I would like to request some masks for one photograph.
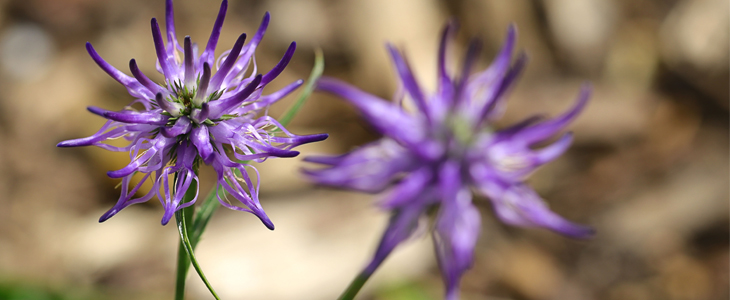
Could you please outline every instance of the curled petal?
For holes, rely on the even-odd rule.
[[[221,192],[216,193],[220,203],[224,206],[232,210],[245,211],[253,214],[257,216],[267,228],[274,231],[274,225],[264,211],[258,200],[259,180],[254,184],[246,171],[245,167],[251,167],[255,172],[258,180],[258,171],[250,165],[240,164],[233,168],[225,167],[217,161],[212,164],[218,174],[218,187],[222,187],[228,194],[232,196],[246,207],[241,207],[233,205],[225,198],[221,198]]]
[[[112,208],[101,216],[99,220],[100,223],[105,221],[115,215],[124,208],[133,204],[145,202],[152,198],[155,194],[158,184],[155,182],[152,189],[148,193],[142,197],[138,198],[133,198],[133,197],[145,182],[149,178],[151,174],[146,174],[135,186],[130,192],[129,189],[129,184],[133,175],[126,176],[122,180],[122,184],[121,188],[122,192],[118,201]]]
[[[199,181],[197,176],[192,170],[176,166],[166,168],[160,177],[161,183],[163,190],[163,194],[158,193],[158,197],[163,207],[165,212],[161,221],[161,225],[166,225],[170,220],[176,211],[194,204],[199,196]],[[181,204],[183,198],[194,181],[196,184],[196,193],[193,199],[187,202]],[[171,187],[169,178],[171,173],[175,173],[177,175]]]
[[[119,178],[124,177],[139,171],[155,156],[163,155],[166,150],[171,146],[175,139],[170,139],[160,135],[151,141],[148,149],[143,153],[135,158],[125,167],[119,170],[107,172],[107,175],[112,178]],[[163,162],[159,160],[158,164],[162,164]]]

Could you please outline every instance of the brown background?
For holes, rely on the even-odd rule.
[[[577,139],[568,154],[537,172],[530,182],[555,210],[570,219],[593,225],[599,233],[592,241],[574,241],[544,230],[507,227],[495,221],[486,199],[477,199],[484,219],[474,267],[462,280],[463,299],[676,299],[728,299],[728,52],[730,20],[728,2],[721,0],[531,0],[485,0],[231,1],[219,48],[228,49],[240,32],[253,33],[265,10],[272,13],[271,26],[256,56],[263,71],[273,66],[293,39],[300,44],[292,64],[267,91],[308,76],[316,46],[324,49],[327,73],[388,99],[395,89],[393,72],[383,46],[389,40],[405,50],[424,86],[433,88],[438,31],[451,16],[462,24],[451,59],[458,62],[470,35],[484,39],[486,45],[479,66],[486,67],[499,46],[510,21],[519,26],[519,47],[530,54],[528,69],[511,96],[507,114],[496,126],[504,126],[541,111],[554,115],[568,107],[583,81],[591,81],[596,88],[589,107],[571,128]],[[60,149],[53,146],[61,140],[89,136],[104,122],[83,109],[90,104],[117,111],[131,100],[122,87],[100,70],[86,54],[83,43],[90,40],[105,59],[125,72],[129,58],[136,58],[147,75],[154,73],[154,51],[148,25],[150,17],[164,17],[164,1],[21,0],[0,2],[0,299],[171,299],[177,237],[174,226],[159,226],[162,212],[157,200],[128,208],[102,225],[95,220],[118,199],[117,180],[108,179],[104,172],[126,165],[128,154],[107,152],[98,148]],[[262,204],[278,228],[271,233],[250,214],[221,210],[215,216],[197,252],[207,275],[224,299],[334,299],[371,255],[388,214],[373,207],[374,196],[313,187],[298,175],[302,158],[269,160],[259,167],[262,174]],[[398,249],[366,287],[361,299],[441,299],[442,285],[428,237],[426,233]],[[378,137],[349,105],[332,97],[316,93],[289,127],[295,133],[329,132],[332,136],[323,143],[301,147],[303,154],[344,152]],[[175,0],[179,39],[188,34],[199,43],[206,42],[219,5],[217,1]],[[210,299],[193,274],[189,286],[190,299]],[[269,114],[278,117],[295,98],[291,97],[272,107]],[[211,187],[212,171],[203,169],[203,187]]]

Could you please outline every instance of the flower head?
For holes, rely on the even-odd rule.
[[[502,49],[488,69],[472,74],[472,69],[479,52],[479,42],[470,43],[462,69],[457,76],[451,77],[445,68],[446,47],[455,26],[450,25],[444,29],[438,54],[438,86],[434,94],[427,94],[422,90],[402,54],[390,44],[388,49],[400,79],[401,87],[415,104],[415,111],[406,111],[400,103],[391,103],[334,79],[321,79],[317,89],[338,95],[354,105],[384,138],[338,157],[308,157],[307,161],[327,165],[324,169],[304,171],[310,178],[321,184],[369,192],[380,192],[392,186],[391,192],[380,201],[380,206],[393,212],[392,217],[372,260],[363,273],[371,274],[394,248],[413,233],[420,217],[433,208],[439,208],[433,233],[437,253],[449,299],[457,299],[459,279],[472,263],[474,249],[480,230],[480,214],[472,202],[472,189],[490,198],[496,214],[503,222],[514,225],[544,227],[572,237],[586,237],[592,235],[592,229],[569,222],[551,211],[541,198],[525,183],[526,177],[540,166],[560,156],[568,147],[572,139],[571,133],[564,134],[553,143],[536,150],[534,145],[543,144],[564,129],[580,112],[589,98],[590,88],[584,86],[575,105],[565,113],[553,119],[532,118],[508,128],[497,130],[490,123],[500,116],[505,106],[505,96],[526,63],[526,56],[521,53],[512,64],[512,56],[517,30],[511,25]]]
[[[229,1],[224,0],[205,48],[201,50],[187,35],[180,45],[176,36],[172,0],[166,0],[166,43],[155,18],[151,20],[152,35],[157,56],[157,70],[164,75],[164,83],[155,82],[142,73],[133,58],[129,65],[132,76],[128,76],[103,60],[88,42],[86,48],[93,60],[109,75],[124,86],[136,100],[119,112],[89,106],[88,111],[108,119],[97,133],[90,137],[60,142],[58,147],[70,147],[94,145],[112,151],[129,151],[131,162],[122,169],[108,172],[108,176],[122,179],[122,192],[117,204],[100,218],[101,223],[127,206],[146,201],[157,195],[165,210],[162,225],[168,223],[175,211],[195,203],[197,195],[192,201],[181,203],[183,196],[193,183],[198,184],[198,166],[202,163],[212,166],[217,173],[218,185],[243,205],[236,206],[218,192],[218,198],[222,205],[232,209],[254,213],[270,230],[274,227],[258,201],[258,183],[254,184],[246,171],[247,167],[254,168],[242,162],[251,160],[260,162],[269,157],[292,157],[299,154],[291,148],[303,144],[326,139],[326,134],[299,136],[290,133],[278,121],[260,112],[304,83],[299,79],[280,90],[267,95],[262,95],[263,88],[280,74],[292,58],[297,43],[292,42],[280,62],[265,74],[258,74],[254,53],[267,28],[270,16],[266,13],[257,31],[247,44],[247,34],[241,34],[232,47],[216,59],[215,52]],[[131,142],[126,147],[115,147],[102,142],[122,137]],[[144,182],[152,180],[153,187],[145,196],[134,198]],[[131,178],[138,173],[143,174],[142,179],[130,190]]]

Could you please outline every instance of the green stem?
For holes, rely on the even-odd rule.
[[[351,300],[355,298],[355,297],[363,286],[368,280],[373,273],[364,271],[354,279],[343,293],[337,300]]]
[[[178,249],[178,253],[177,270],[176,279],[175,300],[184,300],[186,279],[190,265],[190,261],[181,238]],[[186,192],[181,203],[185,203],[191,201],[195,197],[196,189],[191,183],[191,187]],[[191,222],[192,213],[194,208],[193,206],[190,206],[182,209],[185,213],[185,222]],[[176,218],[177,220],[177,213]]]
[[[186,218],[190,218],[185,216],[185,209],[180,209],[175,214],[178,225],[178,229],[185,252],[197,273],[215,299],[219,300],[220,299],[210,284],[203,272],[194,254],[193,248],[189,239],[188,233],[188,229],[186,225]]]

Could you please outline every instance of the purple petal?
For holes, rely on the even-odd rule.
[[[163,95],[160,93],[158,93],[155,98],[155,101],[158,106],[169,113],[173,116],[178,117],[176,116],[180,116],[183,110],[183,106],[180,104],[175,102],[171,102],[166,99],[163,99]]]
[[[416,105],[426,118],[430,117],[428,108],[423,93],[414,76],[407,62],[393,45],[388,44],[387,47],[397,70],[404,87],[415,101]]]
[[[237,60],[246,38],[246,34],[244,33],[239,36],[230,52],[228,56],[212,78],[211,77],[210,88],[215,91],[219,89],[224,79],[228,74],[236,61]]]
[[[429,167],[424,167],[412,172],[406,177],[380,202],[380,206],[386,209],[394,209],[405,205],[418,198],[433,179],[433,175]]]
[[[550,210],[545,202],[531,189],[523,184],[515,184],[504,188],[503,192],[493,195],[488,195],[494,207],[495,212],[500,219],[505,223],[518,226],[536,226],[546,228],[570,237],[579,238],[586,238],[590,237],[594,234],[594,230],[587,226],[574,223],[566,220]]]
[[[567,151],[571,144],[573,139],[573,135],[571,133],[567,133],[551,145],[545,147],[538,150],[533,151],[533,156],[534,164],[541,165],[551,161],[557,158]]]
[[[209,102],[209,118],[213,119],[217,119],[230,110],[238,106],[246,100],[258,87],[262,79],[262,75],[257,75],[252,82],[247,85],[242,91],[228,98],[215,101]]]
[[[425,134],[422,125],[415,119],[406,113],[400,108],[377,97],[362,91],[345,83],[335,79],[322,77],[317,84],[317,89],[335,94],[347,100],[359,109],[370,123],[374,126],[376,130],[383,134],[410,145],[416,145],[423,139]]]
[[[155,94],[162,93],[166,95],[170,93],[165,89],[152,81],[146,76],[142,73],[137,64],[135,59],[131,59],[129,65],[131,71],[135,79],[140,83],[152,93]]]
[[[164,193],[163,195],[158,194],[158,197],[164,208],[165,212],[161,221],[161,225],[166,225],[177,210],[193,205],[196,201],[199,195],[199,182],[198,178],[192,170],[177,167],[165,169],[162,176],[161,176]],[[196,184],[196,194],[192,200],[181,205],[182,199],[192,184],[194,180]],[[170,189],[169,174],[172,170],[177,176],[173,183],[174,185],[174,189]]]
[[[442,31],[441,37],[439,45],[437,66],[438,70],[438,81],[439,93],[442,97],[446,94],[451,92],[443,91],[452,86],[452,81],[447,72],[446,67],[446,57],[447,45],[449,40],[453,35],[456,26],[455,22],[449,22]]]
[[[467,50],[462,68],[462,70],[455,93],[456,93],[457,100],[461,100],[461,95],[465,92],[464,90],[469,80],[469,76],[473,67],[477,60],[482,46],[481,41],[477,39],[473,39],[470,43]]]
[[[511,58],[516,39],[516,27],[512,24],[508,29],[506,40],[501,50],[490,67],[475,78],[474,82],[469,84],[471,89],[485,88],[484,97],[475,97],[475,92],[466,92],[461,95],[468,98],[461,101],[467,106],[462,106],[468,115],[472,115],[479,120],[479,117],[485,115],[491,106],[491,102],[495,100],[501,83],[510,66]]]
[[[505,101],[503,101],[507,93],[515,83],[517,78],[520,76],[526,65],[528,58],[526,54],[522,51],[519,55],[516,61],[504,77],[492,99],[487,104],[482,116],[480,116],[480,122],[485,122],[490,120],[494,120],[500,117],[503,113],[505,105]]]
[[[151,22],[151,26],[152,34],[157,56],[159,63],[164,75],[167,80],[173,80],[175,75],[172,70],[172,66],[170,66],[169,57],[166,51],[165,45],[163,41],[158,22],[157,22],[156,18],[152,18]]]
[[[261,81],[261,85],[263,86],[267,84],[277,77],[283,71],[290,61],[293,56],[296,49],[296,43],[292,42],[288,48],[284,55],[277,65],[272,68],[268,73],[264,75]]]
[[[562,115],[555,118],[526,128],[518,133],[519,137],[530,144],[534,144],[549,138],[564,128],[578,116],[589,100],[591,92],[591,88],[589,84],[584,84],[582,88],[575,104],[573,107]]]
[[[206,47],[200,58],[200,62],[205,63],[209,65],[213,64],[215,59],[214,55],[215,49],[217,45],[223,23],[225,18],[228,5],[228,0],[223,0],[221,4],[218,15],[215,22],[210,36]]]
[[[219,201],[222,205],[230,209],[240,211],[245,211],[256,215],[269,230],[274,230],[274,225],[262,208],[258,199],[258,193],[260,180],[257,180],[255,187],[244,167],[251,167],[255,172],[257,177],[259,176],[258,171],[250,165],[238,164],[236,168],[239,172],[240,176],[235,176],[233,169],[224,167],[220,163],[216,161],[213,165],[218,174],[218,183],[219,187],[223,187],[227,192],[247,207],[241,207],[230,204],[227,200],[220,199],[221,193],[217,193]],[[241,185],[242,180],[246,188]]]
[[[185,116],[181,116],[175,123],[171,128],[166,126],[161,129],[161,133],[166,137],[171,138],[186,134],[192,130],[192,124],[189,118]]]
[[[303,84],[303,80],[298,80],[271,94],[264,96],[260,97],[258,101],[245,106],[247,111],[254,111],[270,105],[280,100],[295,90]]]
[[[108,211],[101,216],[99,220],[100,223],[105,221],[115,215],[124,208],[130,205],[148,201],[150,199],[154,196],[158,186],[155,179],[152,189],[144,196],[139,198],[131,199],[152,174],[146,174],[130,192],[129,190],[129,185],[132,175],[126,177],[122,179],[122,191],[117,203]]]
[[[397,174],[408,171],[416,166],[416,160],[401,146],[392,140],[383,139],[358,148],[346,155],[330,159],[326,163],[333,163],[333,167],[316,170],[303,170],[304,174],[308,176],[310,180],[320,184],[372,193],[380,192],[386,188]],[[308,159],[313,162],[322,161],[322,158]]]
[[[103,70],[114,79],[126,87],[128,91],[131,95],[135,97],[152,98],[153,94],[146,91],[141,84],[134,79],[134,78],[127,75],[118,70],[109,64],[103,59],[100,56],[89,42],[87,42],[86,47],[87,51],[91,57],[97,64]]]
[[[206,61],[203,65],[203,71],[195,97],[194,101],[198,104],[202,104],[206,99],[207,95],[207,91],[209,84],[211,76],[211,70],[209,65]]]
[[[157,125],[162,125],[166,124],[169,117],[161,115],[159,111],[147,112],[141,113],[121,111],[120,112],[108,111],[103,112],[103,116],[111,120],[112,120],[124,123],[142,124]]]
[[[175,50],[177,44],[175,28],[174,17],[173,0],[166,0],[166,18],[167,44],[167,52],[169,56],[172,56]]]
[[[57,144],[57,147],[69,147],[88,146],[108,139],[112,139],[126,135],[128,133],[124,127],[118,127],[111,130],[105,132],[111,125],[112,121],[107,121],[107,123],[98,131],[93,135],[89,137],[63,141]]]
[[[108,111],[109,110],[105,110],[98,107],[92,106],[88,106],[87,109],[90,112],[99,116],[100,116],[104,117],[104,113]]]
[[[462,276],[473,265],[474,251],[481,227],[480,215],[477,208],[471,204],[471,194],[466,188],[454,194],[451,199],[445,199],[440,209],[434,234],[434,242],[441,271],[446,287],[446,299],[458,299],[459,283]]]
[[[385,231],[377,248],[373,258],[363,272],[367,274],[372,274],[394,249],[398,245],[405,240],[410,237],[418,226],[418,220],[425,208],[417,201],[398,210],[394,211],[390,219],[388,226]]]
[[[192,129],[191,140],[197,149],[201,157],[204,161],[208,159],[214,152],[213,147],[212,147],[208,130],[208,127],[204,125],[201,125]]]
[[[194,55],[190,36],[186,36],[184,40],[184,81],[187,86],[192,86],[195,82],[196,73],[194,69],[194,60],[193,55]]]
[[[231,73],[234,74],[238,74],[247,67],[249,62],[255,51],[258,45],[262,39],[267,29],[270,20],[270,16],[269,12],[266,12],[261,22],[257,31],[254,36],[251,40],[246,46],[240,58],[234,67]]]

